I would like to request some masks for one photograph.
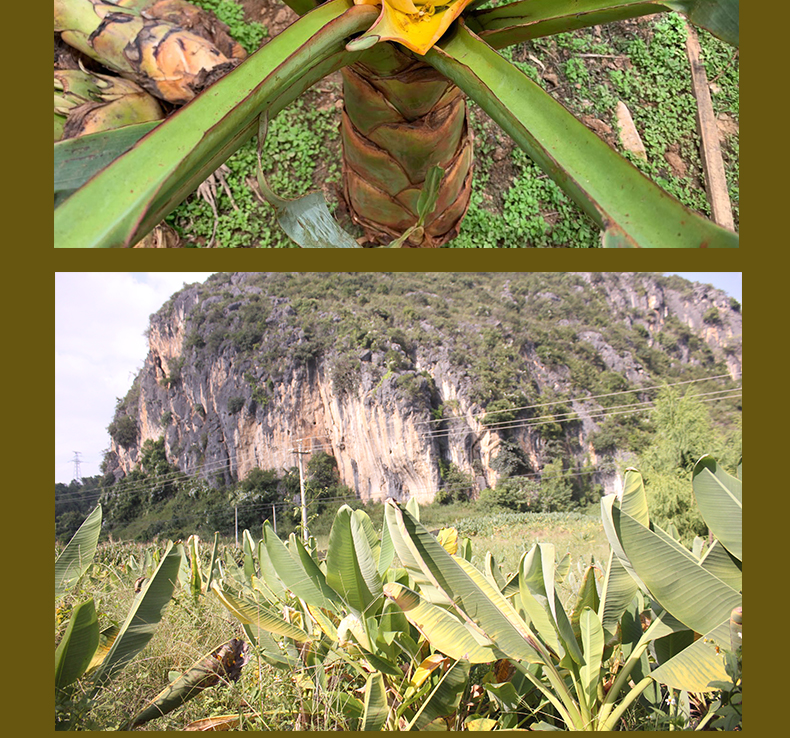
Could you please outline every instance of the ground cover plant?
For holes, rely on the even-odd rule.
[[[255,148],[243,142],[260,130],[273,138],[260,136],[268,184],[259,171],[259,186],[289,237],[301,245],[359,246],[358,240],[337,229],[325,205],[315,198],[287,201],[281,197],[302,194],[313,179],[342,187],[337,216],[355,225],[367,245],[482,247],[558,246],[735,247],[738,237],[695,215],[707,212],[693,130],[693,103],[679,45],[685,32],[679,15],[646,27],[636,24],[633,38],[576,36],[579,25],[599,31],[611,22],[674,9],[737,46],[737,1],[653,3],[586,1],[582,8],[559,1],[490,7],[462,2],[438,9],[406,0],[390,5],[313,4],[293,0],[292,7],[304,17],[211,87],[213,100],[221,100],[229,114],[216,120],[201,95],[163,123],[144,123],[134,130],[149,134],[56,209],[56,247],[132,245],[150,230],[240,146],[239,158],[218,171],[200,192],[205,202],[194,199],[168,220],[192,246],[286,246],[290,242],[273,230],[273,214],[253,207],[250,183],[255,177]],[[737,85],[729,68],[738,66],[713,37],[702,33],[707,61],[722,93],[718,103],[722,121],[737,129]],[[608,144],[618,145],[610,114],[618,99],[641,111],[648,158],[616,155]],[[142,175],[139,201],[108,192],[107,184],[129,180],[123,169],[139,172],[156,159],[162,160],[160,183]],[[332,71],[343,67],[343,110],[323,106],[333,84]],[[731,197],[737,201],[737,144],[732,136],[726,147]],[[472,132],[479,134],[479,154],[487,164],[473,190]],[[294,104],[289,125],[278,124],[275,115],[319,79],[325,80]],[[329,129],[339,115],[341,122],[341,159],[316,155],[338,146]],[[293,51],[290,87],[282,82],[280,62]],[[409,30],[404,36],[392,31],[391,19],[402,16]],[[286,169],[296,173],[296,186],[286,187],[281,178]],[[67,41],[75,22],[55,23]],[[132,15],[148,2],[119,3]],[[135,136],[127,126],[120,149],[127,150]],[[663,115],[670,99],[677,104],[677,116]],[[190,139],[202,126],[211,136]],[[448,25],[463,10],[464,23]],[[459,89],[470,98],[470,116]],[[227,3],[204,3],[219,11]],[[168,143],[183,143],[177,154]],[[105,154],[111,137],[102,138]]]
[[[325,555],[319,553],[314,539],[293,535],[283,542],[265,522],[260,539],[245,530],[240,550],[214,544],[201,547],[198,540],[134,551],[110,543],[94,561],[102,510],[97,507],[56,561],[56,724],[57,728],[116,727],[215,729],[497,729],[732,729],[742,725],[741,466],[733,477],[706,455],[695,464],[692,476],[693,494],[711,533],[685,548],[671,525],[661,528],[651,520],[645,485],[637,470],[626,471],[623,494],[602,498],[601,519],[610,548],[605,561],[543,541],[523,550],[514,570],[504,569],[490,552],[475,561],[472,541],[451,527],[432,533],[421,523],[418,505],[386,502],[380,533],[365,511],[343,506],[335,515]],[[123,625],[103,627],[107,608],[120,606],[131,595],[133,603]],[[204,647],[218,621],[221,646]],[[575,569],[580,573],[567,596],[560,589]],[[119,687],[108,686],[122,668],[128,673]],[[150,642],[147,659],[131,661]],[[129,596],[129,578],[140,575]],[[220,604],[230,617],[216,617]],[[162,661],[160,647],[172,645]]]

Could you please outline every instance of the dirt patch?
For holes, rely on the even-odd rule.
[[[244,11],[245,18],[249,21],[262,23],[268,30],[268,37],[263,40],[262,46],[298,19],[298,15],[280,0],[238,0]]]

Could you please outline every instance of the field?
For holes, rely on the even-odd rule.
[[[739,728],[741,724],[741,483],[704,456],[695,467],[694,492],[721,539],[695,539],[691,550],[685,549],[674,526],[647,525],[648,500],[640,473],[626,471],[622,499],[603,498],[600,512],[517,513],[479,502],[455,505],[377,504],[365,511],[345,505],[333,512],[328,537],[325,519],[316,521],[317,538],[280,540],[266,521],[258,536],[244,529],[239,541],[204,543],[192,535],[184,542],[133,544],[110,540],[97,546],[102,520],[101,505],[94,509],[66,547],[56,555],[56,729],[444,730],[546,729],[613,730]]]
[[[105,729],[118,725],[138,711],[167,684],[169,673],[183,671],[214,648],[234,637],[245,638],[242,628],[214,596],[202,596],[195,601],[185,589],[177,589],[149,646],[124,670],[123,677],[98,697],[85,728]],[[474,564],[481,567],[486,551],[492,551],[504,572],[513,573],[523,552],[537,541],[554,543],[560,556],[569,553],[572,564],[566,585],[561,589],[564,605],[569,606],[579,580],[579,570],[593,557],[605,567],[608,546],[599,518],[575,513],[532,514],[512,513],[473,517],[471,506],[431,506],[423,509],[422,519],[428,528],[456,524],[460,534],[471,538]],[[284,675],[261,660],[251,659],[237,683],[211,689],[169,714],[142,726],[139,730],[182,730],[191,722],[219,715],[233,715],[240,718],[239,730],[292,730],[297,722],[304,674]],[[78,588],[69,594],[56,613],[56,642],[62,634],[73,604],[94,597],[101,624],[122,623],[134,599],[134,587],[141,563],[156,548],[163,550],[163,544],[141,544],[125,542],[105,542],[98,547],[94,564]],[[311,724],[311,729],[335,730],[343,727],[343,716],[329,705],[318,724]],[[381,524],[384,507],[380,505],[371,507],[371,518]],[[221,545],[240,559],[242,554],[231,539]],[[328,534],[317,537],[318,549],[327,548]],[[211,548],[204,543],[203,557],[208,560]]]

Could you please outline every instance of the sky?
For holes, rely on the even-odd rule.
[[[81,477],[99,474],[104,451],[109,448],[110,440],[106,429],[112,419],[117,399],[125,396],[134,378],[143,365],[148,349],[144,335],[150,316],[173,294],[187,284],[205,281],[211,273],[183,273],[70,272],[56,274],[55,365],[55,481],[67,483],[75,476],[74,452],[79,452]],[[690,280],[715,285],[742,303],[741,273],[714,272],[710,273],[671,272]]]

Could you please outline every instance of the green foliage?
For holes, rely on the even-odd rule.
[[[233,396],[228,399],[227,406],[228,411],[231,415],[236,414],[243,409],[245,403],[245,399],[240,396]]]
[[[691,391],[683,395],[675,388],[665,388],[656,398],[651,420],[655,431],[652,441],[639,456],[639,466],[645,477],[651,515],[659,525],[673,524],[678,529],[681,539],[688,545],[695,535],[703,536],[707,535],[707,527],[694,501],[688,482],[692,470],[699,457],[708,452],[720,459],[725,468],[734,468],[741,454],[739,434],[724,435],[714,429],[707,406],[694,397]]]
[[[132,446],[137,442],[138,434],[138,428],[136,420],[130,415],[124,414],[116,417],[110,424],[107,430],[114,441],[121,446],[128,448]]]
[[[473,477],[460,469],[457,465],[452,462],[446,463],[440,461],[440,470],[442,481],[442,486],[437,492],[435,498],[435,502],[442,505],[465,501],[469,499],[474,488],[474,482]]]
[[[532,480],[515,478],[508,478],[499,483],[495,488],[486,488],[480,494],[478,502],[484,509],[489,506],[504,508],[520,512],[539,512],[538,504],[539,500],[539,485]]]
[[[241,44],[248,53],[252,53],[260,47],[262,39],[268,36],[268,31],[260,22],[249,22],[245,20],[243,7],[234,0],[190,0],[193,4],[213,12],[220,21],[228,25],[230,36]]]
[[[716,307],[712,307],[707,310],[703,316],[703,322],[713,325],[717,325],[721,324],[721,319],[719,311]]]
[[[330,369],[330,375],[335,391],[340,395],[351,395],[356,391],[360,377],[360,361],[350,354],[343,353],[335,356]]]

